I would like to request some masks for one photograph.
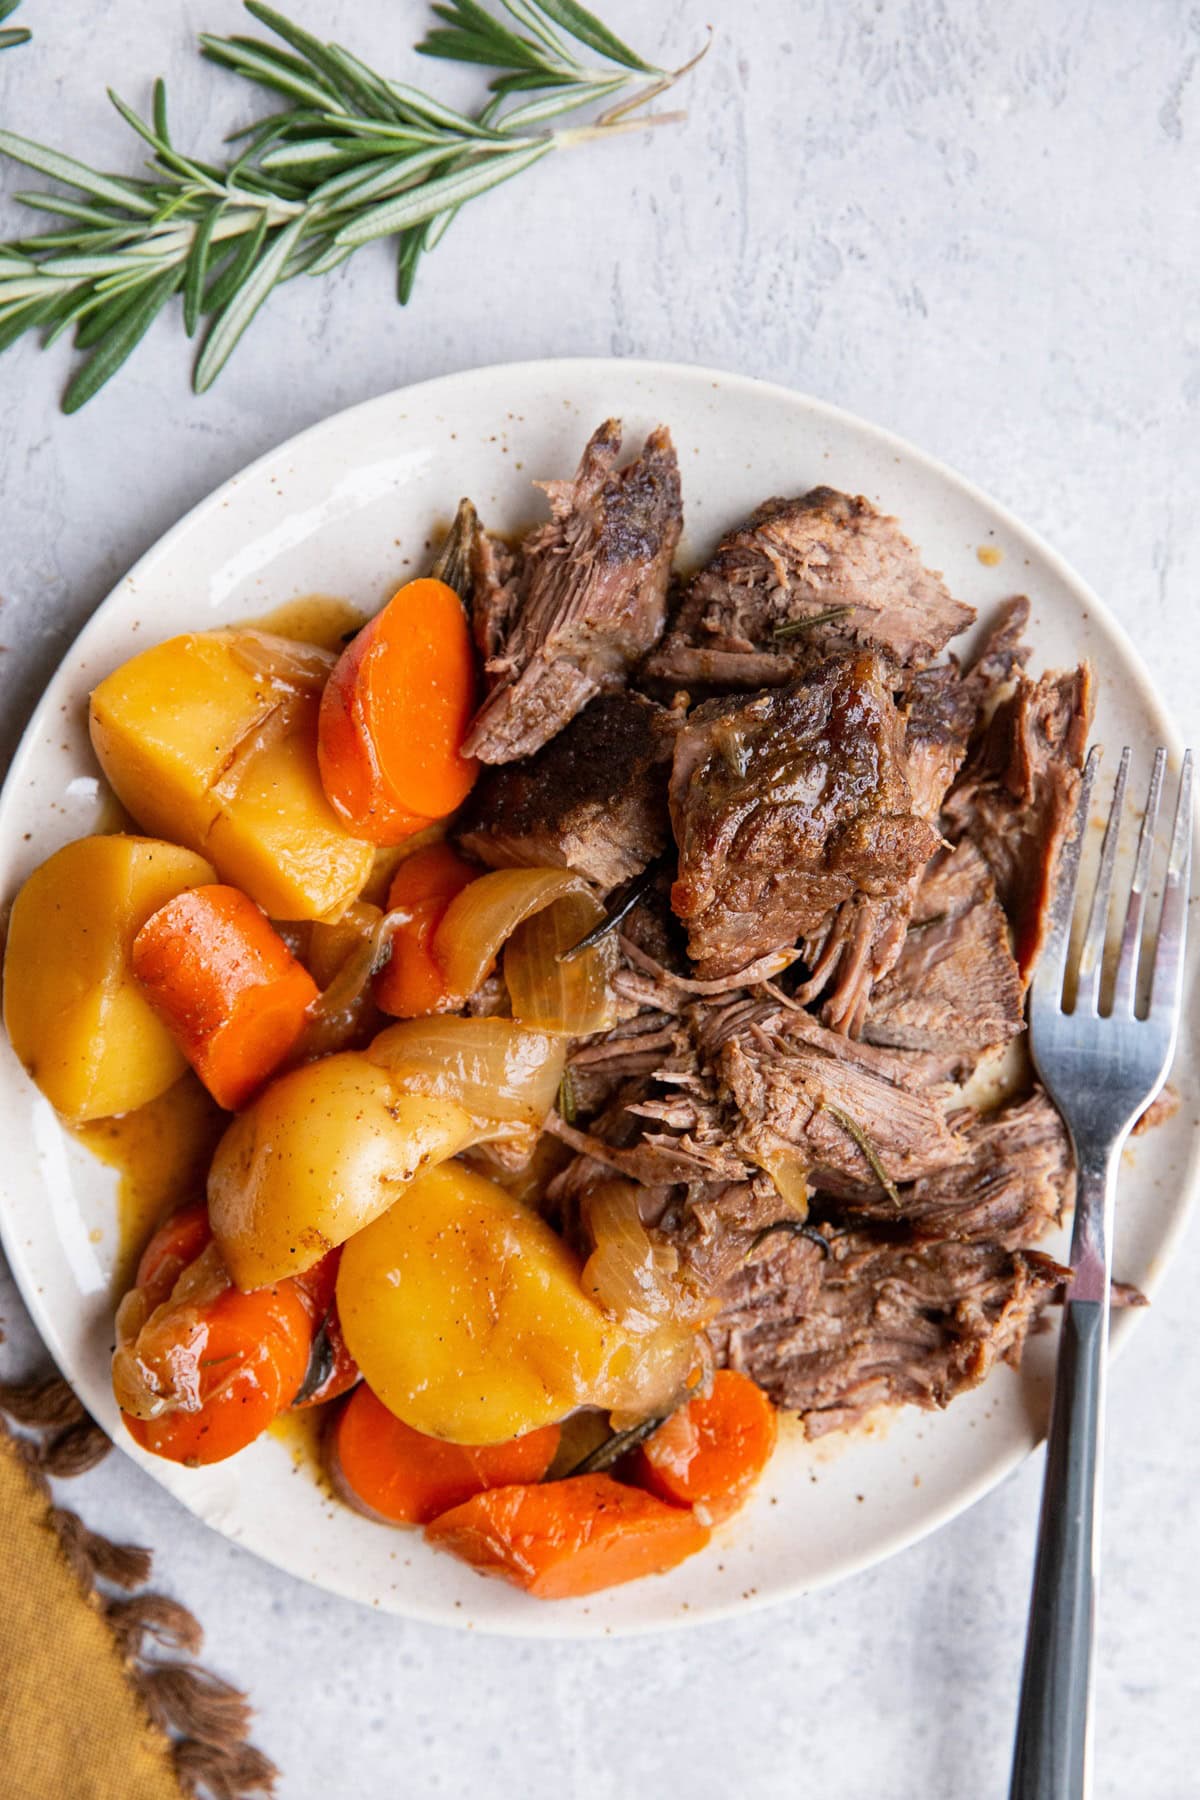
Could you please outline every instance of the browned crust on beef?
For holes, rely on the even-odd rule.
[[[490,690],[464,742],[464,752],[488,763],[506,763],[535,753],[602,689],[620,685],[628,669],[656,643],[663,629],[672,559],[683,523],[679,467],[669,433],[661,426],[650,435],[640,457],[621,470],[616,467],[622,439],[619,421],[609,420],[592,435],[573,480],[544,483],[553,518],[526,537],[517,553],[510,553],[480,532],[473,566],[473,616]]]
[[[671,815],[680,861],[671,904],[688,929],[689,952],[702,979],[719,978],[820,929],[837,907],[860,892],[882,897],[898,892],[930,857],[939,840],[929,823],[916,817],[905,772],[904,726],[876,658],[866,654],[831,660],[785,689],[704,704],[692,714],[677,741],[671,781]]]
[[[458,832],[463,848],[490,867],[546,866],[571,868],[607,890],[636,875],[665,850],[670,836],[666,781],[680,717],[628,690],[599,696],[532,758],[484,771],[460,819]]]

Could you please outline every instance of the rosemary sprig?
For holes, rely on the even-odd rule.
[[[18,46],[31,41],[32,33],[28,29],[17,27],[0,30],[0,50]],[[14,13],[21,4],[21,0],[0,0],[0,24]]]
[[[144,174],[126,178],[98,171],[53,149],[0,129],[0,152],[72,190],[24,192],[16,199],[58,220],[57,228],[0,245],[0,351],[34,329],[49,343],[73,327],[77,347],[91,353],[65,390],[64,411],[75,411],[122,365],[172,296],[181,295],[188,334],[207,321],[192,379],[197,393],[210,386],[276,285],[303,273],[322,276],[376,238],[396,238],[398,298],[408,301],[418,266],[464,205],[559,149],[681,116],[644,109],[693,65],[670,73],[648,65],[575,0],[500,0],[516,30],[473,0],[449,0],[432,8],[441,21],[416,48],[430,56],[493,68],[490,99],[476,117],[457,112],[423,91],[386,77],[337,44],[323,42],[259,0],[246,0],[246,10],[272,37],[201,35],[206,59],[283,98],[283,107],[247,128],[234,158],[216,165],[182,153],[170,138],[164,85],[155,83],[151,118],[143,119],[113,93],[112,102],[151,152]],[[596,103],[611,103],[587,125],[548,129],[550,120]],[[605,59],[603,68],[580,61],[581,48]]]

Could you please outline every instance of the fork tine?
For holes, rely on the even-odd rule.
[[[1049,930],[1033,979],[1030,997],[1030,1016],[1060,1011],[1075,902],[1079,868],[1095,777],[1101,758],[1101,748],[1096,744],[1089,752],[1082,775],[1072,833],[1064,842],[1059,854],[1053,897],[1049,909]]]
[[[1084,941],[1080,956],[1075,1004],[1075,1012],[1097,1012],[1115,866],[1131,752],[1127,746],[1122,752],[1106,827]]]
[[[1151,1014],[1164,1005],[1177,1009],[1181,1000],[1183,973],[1183,956],[1190,877],[1192,829],[1192,754],[1190,750],[1184,754],[1154,960],[1150,1006]]]
[[[1166,758],[1166,750],[1161,747],[1156,750],[1146,804],[1139,834],[1134,869],[1121,941],[1114,988],[1112,1011],[1114,1015],[1131,1016],[1135,1006],[1146,893],[1148,886]]]

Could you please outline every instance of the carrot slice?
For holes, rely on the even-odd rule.
[[[303,1030],[307,1008],[319,996],[316,985],[254,902],[236,888],[212,883],[185,891],[154,913],[134,939],[131,964],[142,989],[217,1102],[232,1111],[242,1107],[285,1058]]]
[[[323,694],[319,718],[318,754],[323,785],[333,808],[355,834],[379,845],[395,844],[461,805],[472,785],[479,765],[459,753],[477,698],[475,659],[465,611],[453,588],[428,577],[406,584],[351,642],[332,671]]]
[[[337,1418],[328,1442],[329,1470],[335,1485],[352,1506],[381,1521],[397,1524],[425,1524],[486,1489],[539,1481],[555,1458],[561,1434],[558,1425],[545,1426],[505,1444],[483,1447],[463,1446],[436,1439],[414,1430],[392,1414],[364,1383],[357,1388]]]
[[[166,1389],[178,1383],[184,1368],[195,1385],[199,1405],[190,1411],[179,1407],[150,1420],[123,1414],[127,1429],[140,1447],[170,1460],[197,1466],[223,1460],[251,1443],[292,1398],[306,1373],[312,1330],[308,1309],[294,1283],[286,1282],[245,1294],[232,1286],[199,1308],[180,1305],[174,1330],[161,1325],[154,1333],[154,1369]]]
[[[409,916],[392,934],[390,959],[375,981],[375,1002],[384,1011],[398,1018],[416,1018],[436,1012],[448,1001],[446,978],[432,951],[432,940],[450,903],[480,872],[446,844],[438,843],[416,852],[399,865],[388,894],[388,912],[403,909]]]
[[[143,1251],[135,1276],[135,1286],[146,1290],[148,1303],[151,1308],[167,1298],[184,1268],[198,1257],[212,1239],[206,1202],[198,1201],[178,1209],[159,1225]]]
[[[536,1485],[493,1488],[440,1516],[425,1529],[428,1541],[472,1564],[482,1574],[505,1579],[540,1599],[581,1597],[653,1573],[665,1572],[707,1545],[710,1533],[691,1511],[671,1506],[637,1488],[625,1486],[608,1475],[592,1475]]]
[[[777,1433],[776,1411],[766,1394],[749,1378],[732,1370],[718,1370],[709,1393],[688,1403],[668,1419],[638,1451],[635,1478],[663,1501],[695,1507],[712,1524],[730,1517],[744,1503],[771,1456]]]

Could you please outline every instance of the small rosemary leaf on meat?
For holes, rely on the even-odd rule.
[[[564,1068],[558,1091],[558,1112],[567,1125],[574,1125],[577,1117],[576,1096],[571,1071]]]
[[[883,1165],[878,1152],[868,1135],[852,1117],[827,1101],[822,1101],[819,1110],[826,1111],[855,1142],[863,1154],[880,1184],[897,1209],[901,1209],[902,1203],[898,1189]]]
[[[779,624],[774,629],[773,635],[777,638],[785,638],[801,634],[812,629],[835,621],[849,614],[853,609],[848,605],[836,605],[807,616]]]
[[[603,917],[577,943],[558,953],[556,961],[561,963],[570,961],[598,943],[619,925],[654,884],[661,867],[661,859],[657,859],[629,882],[617,889],[611,899]]]
[[[766,1225],[755,1234],[746,1253],[746,1260],[771,1236],[781,1233],[804,1238],[817,1245],[826,1259],[831,1257],[831,1246],[826,1236],[815,1227],[795,1218],[783,1218]]]
[[[614,1433],[556,1480],[601,1472],[613,1466],[623,1456],[653,1435],[670,1415],[651,1416],[626,1430]]]

